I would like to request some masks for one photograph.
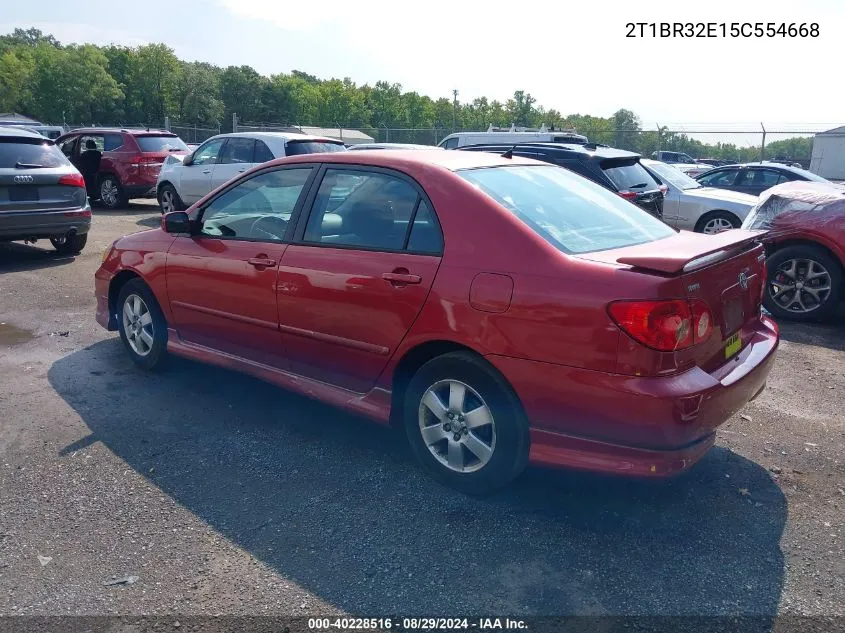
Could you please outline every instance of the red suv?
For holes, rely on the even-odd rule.
[[[165,130],[94,128],[74,129],[55,141],[61,150],[83,175],[90,198],[98,201],[107,208],[115,209],[125,205],[131,198],[156,197],[155,188],[158,174],[166,157],[171,154],[188,154],[189,148],[177,135]]]

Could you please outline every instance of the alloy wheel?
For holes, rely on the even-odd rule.
[[[480,470],[489,462],[495,449],[496,439],[495,424],[490,407],[472,387],[458,380],[448,379],[436,382],[424,392],[418,411],[419,427],[424,442],[431,454],[443,465],[454,472],[465,473]]]
[[[113,206],[117,204],[119,193],[117,185],[110,179],[106,179],[101,184],[100,199],[108,206]]]
[[[175,210],[174,200],[174,196],[173,192],[169,188],[165,188],[161,194],[161,206],[163,213],[167,213],[171,212]]]
[[[152,348],[154,340],[154,332],[152,318],[148,307],[143,298],[136,294],[129,294],[123,304],[122,323],[128,344],[135,353],[142,357],[148,355]]]
[[[831,291],[831,281],[830,274],[824,266],[812,259],[789,259],[778,266],[777,270],[768,283],[771,299],[785,310],[795,313],[808,313],[818,309],[827,299]]]
[[[734,227],[732,223],[728,219],[721,217],[716,217],[710,219],[704,226],[702,230],[703,234],[714,234],[733,229]]]

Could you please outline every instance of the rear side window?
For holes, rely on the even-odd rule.
[[[740,186],[751,186],[758,187],[762,186],[768,188],[780,183],[785,182],[789,179],[774,170],[764,169],[749,169],[741,176],[740,180],[737,184]]]
[[[71,164],[54,143],[50,142],[43,142],[44,139],[22,139],[18,137],[0,137],[0,169],[17,169],[53,168]]]
[[[190,150],[185,143],[178,136],[160,135],[145,135],[143,136],[136,136],[135,138],[142,152],[186,151]]]
[[[418,253],[435,254],[441,253],[443,248],[443,241],[441,232],[431,209],[425,200],[421,200],[419,204],[411,230],[407,246],[407,250]]]
[[[263,163],[274,159],[275,157],[265,143],[260,140],[255,140],[255,153],[253,162],[258,163]]]
[[[119,148],[123,145],[123,136],[120,134],[105,134],[104,139],[104,151],[113,151]]]
[[[567,170],[552,166],[530,166],[524,165],[461,170],[456,173],[488,196],[555,247],[567,253],[583,253],[616,248],[651,242],[674,234],[674,230],[649,214],[602,187]]]
[[[603,161],[601,165],[604,172],[619,191],[646,191],[657,189],[659,185],[644,167],[638,162],[631,162],[623,163]]]
[[[342,142],[320,141],[311,141],[289,140],[286,144],[286,155],[297,155],[318,153],[344,151],[347,149]]]

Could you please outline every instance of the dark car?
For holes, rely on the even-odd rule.
[[[55,248],[61,253],[77,253],[85,246],[91,219],[91,212],[87,199],[84,180],[79,172],[56,147],[54,142],[34,132],[12,127],[0,127],[0,242],[20,240],[34,242],[38,239],[49,239]]]
[[[459,151],[482,151],[530,158],[564,167],[585,177],[616,193],[657,217],[662,219],[663,200],[666,186],[658,183],[640,163],[641,155],[631,152],[593,143],[584,144],[546,143],[536,143],[472,145],[458,148]]]
[[[414,455],[438,480],[469,492],[485,492],[512,481],[528,462],[647,477],[667,476],[689,469],[713,444],[716,428],[763,390],[778,344],[777,327],[759,310],[765,273],[757,232],[734,230],[712,235],[678,232],[611,192],[566,169],[531,160],[479,152],[412,150],[302,154],[261,164],[227,182],[186,210],[164,214],[160,228],[121,237],[107,250],[94,279],[98,323],[118,332],[132,361],[150,370],[174,354],[238,370],[383,423],[403,424]]]
[[[702,185],[735,191],[752,195],[758,195],[767,189],[779,184],[792,181],[806,181],[829,182],[825,179],[810,172],[802,169],[774,163],[748,163],[720,167],[709,170],[697,176],[696,180]]]
[[[701,159],[697,159],[696,162],[700,164],[711,165],[709,166],[718,167],[728,165],[735,164],[735,161],[731,161],[722,159],[705,158]]]
[[[125,206],[129,199],[135,198],[156,197],[156,185],[159,172],[164,161],[169,155],[189,153],[189,148],[177,135],[165,130],[94,128],[84,128],[73,130],[55,140],[64,155],[79,169],[85,180],[89,196],[107,208],[114,209]]]
[[[845,187],[829,183],[791,181],[775,187],[765,192],[745,220],[742,228],[767,231],[760,239],[766,247],[768,278],[764,300],[765,307],[777,317],[801,321],[823,320],[833,316],[845,294]]]

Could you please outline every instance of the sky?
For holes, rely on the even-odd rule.
[[[322,0],[313,4],[280,0],[135,0],[79,0],[72,2],[30,0],[8,4],[0,16],[0,32],[34,26],[64,42],[121,43],[125,45],[165,42],[183,59],[206,61],[222,66],[246,64],[267,75],[299,69],[322,78],[349,77],[360,84],[386,80],[431,97],[450,97],[455,88],[462,103],[482,95],[504,101],[519,89],[531,93],[540,105],[562,112],[608,116],[621,107],[633,110],[648,129],[658,124],[681,130],[755,130],[755,134],[732,134],[730,140],[744,144],[756,143],[761,121],[769,131],[817,131],[845,124],[845,87],[841,63],[845,30],[845,0],[670,0],[567,2],[560,0],[500,4],[470,0],[409,2],[377,0]],[[818,38],[626,38],[628,22],[699,22],[728,23],[819,23]],[[729,139],[711,134],[701,140]]]

